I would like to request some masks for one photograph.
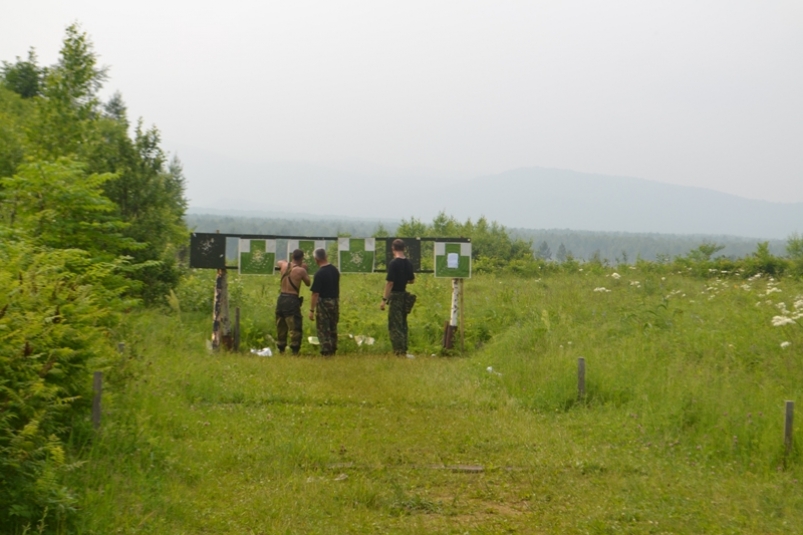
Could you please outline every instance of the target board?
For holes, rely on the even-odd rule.
[[[339,268],[342,273],[370,273],[374,271],[375,261],[375,253],[376,247],[374,238],[355,239],[347,238],[338,238],[338,254]]]
[[[435,277],[448,278],[471,278],[471,255],[472,251],[470,242],[464,242],[460,243],[452,242],[435,242],[434,246],[435,262]]]
[[[239,239],[239,274],[272,275],[275,273],[276,258],[276,240],[260,239]]]
[[[287,241],[287,257],[288,261],[292,261],[292,254],[295,249],[301,249],[304,253],[304,262],[308,265],[307,270],[308,274],[313,275],[318,269],[318,267],[314,260],[313,253],[315,249],[320,248],[326,249],[326,240],[304,240],[292,239]]]

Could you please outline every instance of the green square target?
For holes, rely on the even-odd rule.
[[[371,273],[374,269],[376,247],[374,238],[355,239],[347,238],[338,238],[339,269],[343,273]]]
[[[472,251],[470,242],[435,242],[434,246],[435,264],[435,276],[445,278],[471,278],[471,257]]]
[[[304,253],[304,262],[308,265],[307,270],[308,274],[313,275],[318,269],[318,267],[314,260],[313,253],[315,249],[320,248],[326,249],[326,240],[300,240],[292,239],[287,241],[287,257],[288,261],[292,261],[292,254],[295,249],[301,249]]]
[[[256,239],[239,239],[239,274],[273,275],[275,271],[276,259],[276,240]]]

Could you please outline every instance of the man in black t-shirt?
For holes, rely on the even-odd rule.
[[[392,242],[392,250],[394,257],[387,267],[387,277],[380,309],[385,310],[385,304],[389,303],[388,324],[389,334],[395,355],[406,355],[408,344],[408,332],[406,298],[406,285],[414,283],[415,276],[412,263],[404,255],[405,244],[403,240],[397,239]]]
[[[316,321],[318,338],[320,345],[321,356],[331,356],[335,354],[337,349],[337,326],[339,319],[339,286],[340,274],[339,270],[328,262],[326,250],[321,247],[314,251],[313,256],[319,268],[315,274],[311,289],[312,296],[309,316],[310,320]]]

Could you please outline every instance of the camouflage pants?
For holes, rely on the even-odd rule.
[[[337,327],[339,319],[339,299],[335,298],[320,298],[317,305],[316,314],[317,334],[320,345],[321,355],[327,356],[334,355],[337,349]]]
[[[390,338],[394,353],[399,354],[406,354],[408,346],[408,326],[404,292],[392,292],[389,301],[388,326]]]
[[[280,353],[284,351],[287,346],[288,332],[290,339],[290,347],[293,354],[299,353],[302,336],[302,326],[301,301],[299,297],[291,294],[280,294],[277,303],[275,315],[277,328],[277,346]]]

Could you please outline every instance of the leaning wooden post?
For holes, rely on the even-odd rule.
[[[791,452],[793,444],[793,425],[794,405],[794,401],[787,400],[785,406],[785,430],[784,434],[785,450],[787,455]]]
[[[101,419],[101,406],[102,384],[102,372],[96,371],[93,375],[93,387],[94,395],[92,403],[92,420],[93,426],[96,430],[100,427]]]
[[[586,372],[585,359],[581,356],[578,360],[578,394],[580,398],[585,397],[586,391],[585,378]]]
[[[216,350],[222,346],[230,350],[232,345],[231,328],[229,314],[227,283],[227,271],[224,267],[217,270],[214,299],[213,314],[212,348]]]

